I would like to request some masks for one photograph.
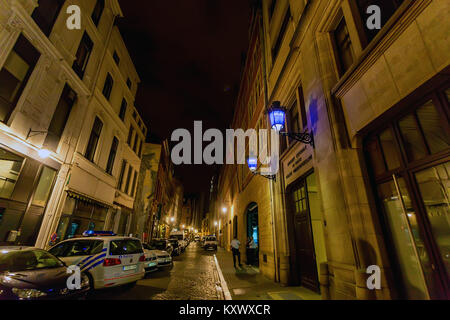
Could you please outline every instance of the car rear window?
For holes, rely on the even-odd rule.
[[[155,240],[151,242],[150,245],[152,249],[163,250],[165,250],[167,246],[166,240],[165,242],[164,240],[162,241]]]
[[[110,246],[110,255],[119,255],[134,254],[143,253],[142,245],[140,241],[139,240],[127,239],[123,239],[119,240],[115,240],[111,241]]]
[[[55,246],[48,251],[58,257],[70,257],[91,255],[95,254],[100,253],[103,248],[104,244],[103,240],[76,240],[64,242]]]
[[[208,241],[216,241],[216,238],[214,237],[209,237],[205,240]]]

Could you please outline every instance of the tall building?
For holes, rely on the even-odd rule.
[[[450,159],[449,122],[449,86],[450,40],[447,35],[450,4],[445,1],[373,1],[381,10],[381,29],[368,29],[367,22],[371,15],[366,13],[371,1],[351,1],[263,0],[261,4],[264,77],[267,89],[266,108],[278,100],[286,109],[287,132],[311,134],[313,138],[313,144],[301,142],[290,136],[280,136],[280,168],[275,181],[249,175],[247,185],[233,183],[234,175],[240,176],[238,167],[223,168],[220,181],[223,204],[229,208],[226,220],[237,219],[237,233],[241,243],[257,227],[259,239],[259,263],[261,272],[284,284],[299,285],[328,299],[383,299],[400,298],[433,299],[449,297],[448,234],[449,183],[448,164]],[[368,290],[366,269],[373,264],[381,269],[381,290]],[[238,104],[236,114],[243,109],[251,110],[251,106],[240,108]],[[265,197],[272,199],[269,209]],[[254,60],[249,54],[247,64]],[[241,83],[241,92],[247,86]],[[252,189],[250,197],[245,196]]]
[[[145,143],[144,146],[142,160],[139,175],[137,189],[137,194],[134,205],[135,214],[134,216],[132,228],[133,232],[141,236],[144,241],[150,238],[152,222],[157,210],[157,180],[161,154],[161,150],[162,146],[158,144]]]
[[[243,163],[239,163],[235,154],[235,164],[223,166],[218,179],[214,177],[211,183],[209,218],[210,229],[215,231],[222,245],[230,251],[230,241],[236,236],[243,245],[242,256],[243,261],[247,260],[245,247],[248,237],[253,236],[259,251],[260,262],[256,261],[260,268],[261,273],[270,278],[275,279],[274,231],[271,226],[272,216],[270,181],[262,177],[253,175],[248,168],[246,159]],[[267,121],[265,113],[266,99],[263,46],[262,15],[258,7],[254,7],[249,27],[249,46],[241,77],[241,83],[231,126],[233,130],[263,129],[267,128]]]
[[[133,206],[137,172],[140,166],[140,150],[147,130],[134,107],[134,100],[139,79],[115,22],[122,14],[117,0],[106,1],[102,0],[79,3],[82,17],[81,30],[69,30],[66,25],[68,1],[41,0],[37,1],[0,1],[0,45],[2,49],[0,53],[1,123],[0,141],[2,145],[1,173],[3,181],[0,226],[0,241],[44,247],[53,242],[78,235],[88,229],[111,229],[126,234]],[[130,126],[136,131],[126,143]],[[125,171],[122,159],[126,159]]]

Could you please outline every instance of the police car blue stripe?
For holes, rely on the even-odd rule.
[[[106,255],[106,253],[104,253],[100,255],[95,257],[91,260],[87,262],[82,266],[81,265],[81,269],[84,269],[90,265],[95,262],[99,259],[104,258]]]
[[[92,265],[87,269],[84,271],[88,271],[93,268],[94,268],[98,265],[102,263],[103,263],[104,259],[102,259],[96,262],[96,263]]]
[[[91,255],[87,257],[78,263],[77,265],[80,266],[85,263],[85,262],[95,256],[93,255]],[[106,252],[107,250],[107,248],[103,248],[105,249],[102,249],[100,253],[102,252]]]

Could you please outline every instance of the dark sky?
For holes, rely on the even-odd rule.
[[[141,83],[137,94],[136,105],[149,129],[150,133],[147,142],[159,142],[167,137],[170,141],[171,132],[177,128],[185,128],[193,132],[193,120],[203,120],[203,129],[212,128],[224,129],[230,124],[239,85],[242,56],[248,48],[248,29],[250,14],[249,0],[119,0],[125,17],[119,21],[119,27],[141,79]],[[208,190],[210,178],[216,168],[204,165],[175,166],[176,174],[182,182],[187,193]]]

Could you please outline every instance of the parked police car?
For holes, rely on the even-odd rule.
[[[143,278],[145,274],[144,266],[145,256],[140,239],[123,236],[116,236],[113,232],[97,231],[86,231],[81,238],[75,238],[63,241],[49,249],[49,252],[56,256],[68,265],[76,265],[81,268],[81,272],[85,272],[88,276],[90,280],[91,288],[97,289],[107,287],[112,287],[135,282]]]

